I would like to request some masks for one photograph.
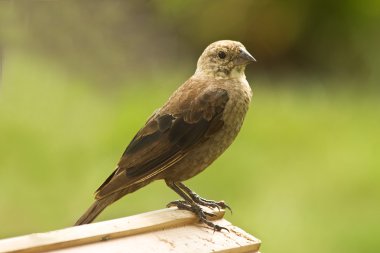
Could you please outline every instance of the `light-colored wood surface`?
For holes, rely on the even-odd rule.
[[[183,252],[195,252],[199,253],[204,252],[257,252],[260,246],[260,241],[222,218],[224,214],[224,211],[212,210],[216,214],[215,223],[228,228],[230,231],[215,232],[204,225],[197,222],[197,218],[191,212],[169,208],[118,219],[74,227],[43,233],[37,233],[8,239],[0,240],[0,252],[44,252],[51,251],[64,253],[81,252]]]

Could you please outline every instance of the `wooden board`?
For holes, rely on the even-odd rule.
[[[230,231],[215,232],[204,225],[197,222],[197,218],[191,212],[170,208],[141,214],[124,218],[101,222],[58,230],[45,233],[39,233],[7,239],[0,240],[0,252],[44,252],[51,251],[64,253],[81,252],[183,252],[232,252],[257,252],[260,246],[260,241],[222,218],[224,214],[224,211],[212,210],[217,215],[215,223],[228,228]]]

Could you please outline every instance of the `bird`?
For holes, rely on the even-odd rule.
[[[215,214],[205,211],[203,207],[223,209],[231,209],[224,201],[207,200],[201,197],[182,183],[201,172],[214,162],[232,143],[240,130],[249,107],[252,96],[252,90],[245,76],[245,69],[248,64],[256,61],[241,42],[229,40],[221,40],[212,43],[206,48],[198,59],[195,73],[174,92],[163,106],[155,111],[148,119],[143,127],[138,131],[125,150],[114,171],[95,192],[95,201],[90,207],[78,220],[74,225],[90,224],[106,207],[123,197],[157,180],[164,180],[167,186],[176,192],[182,199],[170,202],[167,207],[174,207],[192,212],[196,215],[200,222],[213,229],[219,231],[226,228],[213,223],[209,219]]]

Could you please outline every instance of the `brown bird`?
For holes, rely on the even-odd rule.
[[[80,218],[75,225],[87,224],[93,221],[102,210],[125,195],[131,193],[156,180],[164,179],[167,185],[184,199],[171,202],[167,205],[191,211],[197,215],[200,221],[219,231],[224,228],[212,223],[207,218],[213,215],[203,210],[200,206],[205,206],[213,208],[230,208],[222,201],[205,200],[188,188],[182,182],[196,175],[205,169],[223,153],[230,145],[238,134],[249,106],[252,95],[252,91],[247,81],[244,73],[246,65],[255,60],[240,42],[224,40],[212,43],[204,51],[198,61],[195,74],[174,92],[165,104],[160,109],[156,110],[134,137],[123,154],[116,169],[95,192],[95,202]]]

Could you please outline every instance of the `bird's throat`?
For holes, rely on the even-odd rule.
[[[245,70],[245,66],[239,66],[234,68],[233,68],[231,72],[230,73],[230,78],[232,79],[236,79],[240,81],[246,81],[246,78],[244,70]]]

